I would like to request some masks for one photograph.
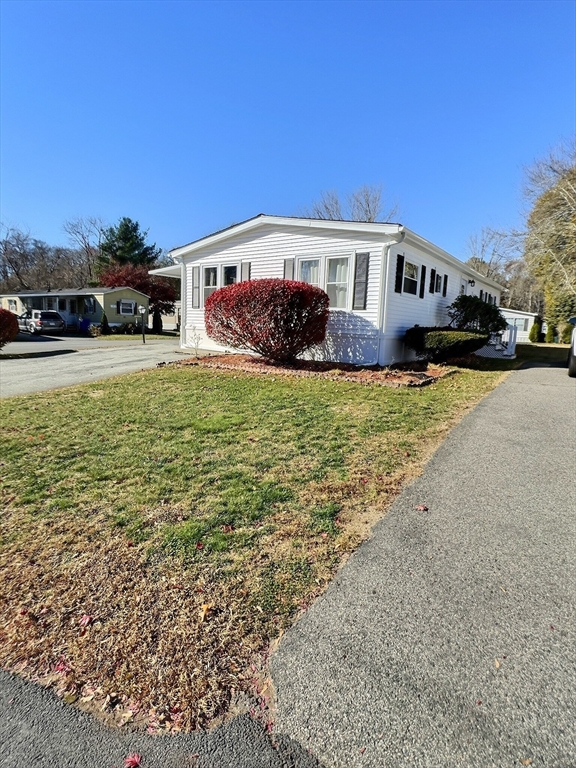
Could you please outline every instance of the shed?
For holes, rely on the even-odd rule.
[[[538,314],[529,312],[507,308],[506,309],[502,308],[501,311],[509,326],[515,327],[517,330],[517,341],[520,343],[525,343],[529,342],[529,333]]]

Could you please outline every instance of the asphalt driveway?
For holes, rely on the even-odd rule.
[[[31,355],[24,358],[0,359],[0,397],[33,393],[97,380],[154,367],[161,362],[169,362],[182,358],[177,336],[164,339],[148,339],[144,345],[141,336],[136,336],[112,341],[85,337],[31,336],[20,333],[16,340],[3,349],[5,353],[11,355]]]
[[[0,764],[9,768],[26,765],[97,768],[120,767],[127,752],[140,752],[143,768],[169,767],[229,768],[356,768],[504,768],[527,765],[537,768],[574,768],[576,764],[576,545],[576,387],[563,368],[536,367],[514,372],[452,431],[419,478],[402,493],[367,543],[344,566],[324,596],[285,635],[271,663],[278,704],[272,738],[245,715],[211,732],[164,739],[111,731],[58,700],[50,693],[1,673]]]

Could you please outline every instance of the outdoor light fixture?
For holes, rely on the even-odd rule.
[[[145,327],[144,316],[146,312],[146,310],[145,306],[141,305],[138,308],[138,312],[140,313],[142,321],[142,334],[143,344],[145,344]]]
[[[475,281],[474,279],[470,279],[469,281],[468,279],[468,284],[472,287],[476,286],[475,285]]]

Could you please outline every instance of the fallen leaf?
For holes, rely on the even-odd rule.
[[[84,628],[88,627],[94,620],[94,618],[95,617],[85,614],[80,618],[79,622],[80,626]]]
[[[416,506],[416,511],[428,511],[429,508],[425,504],[421,504]]]
[[[138,768],[141,766],[142,756],[139,754],[135,753],[127,756],[124,761],[124,768]]]
[[[206,604],[202,604],[201,611],[201,616],[200,621],[203,622],[210,611],[214,608],[214,604],[212,603],[204,603]]]
[[[531,765],[533,761],[529,758],[525,759],[520,761],[522,765],[527,766]]]
[[[500,668],[500,663],[497,658],[494,660],[494,664],[496,668],[496,669]]]

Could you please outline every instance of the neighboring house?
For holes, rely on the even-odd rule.
[[[525,343],[529,342],[529,334],[535,319],[538,315],[537,314],[518,310],[508,309],[501,308],[501,311],[509,326],[515,327],[517,330],[517,341],[521,343]]]
[[[499,306],[502,286],[476,272],[459,260],[402,225],[280,217],[261,215],[170,251],[174,266],[152,270],[152,274],[182,278],[181,343],[182,348],[224,349],[206,336],[204,318],[204,301],[215,289],[243,280],[263,278],[281,278],[301,280],[320,286],[330,296],[330,318],[325,342],[310,352],[314,358],[368,365],[377,363],[384,365],[412,358],[412,353],[403,346],[404,332],[413,325],[431,326],[448,324],[446,309],[461,293],[476,295]]]
[[[80,289],[66,289],[46,291],[23,291],[18,293],[0,295],[0,305],[19,315],[31,309],[59,311],[69,327],[77,327],[82,320],[86,320],[93,324],[100,324],[104,311],[111,325],[137,321],[139,317],[138,306],[145,306],[146,310],[145,316],[147,321],[149,297],[130,287],[107,288],[103,287],[93,287]]]

